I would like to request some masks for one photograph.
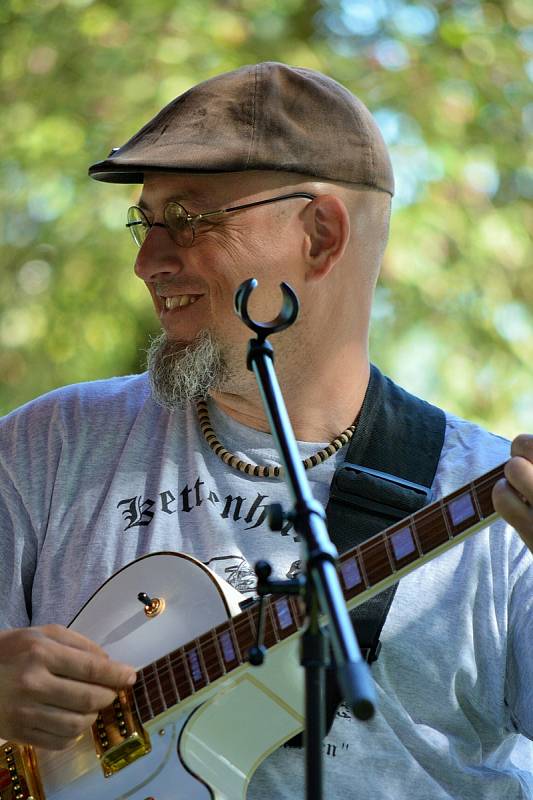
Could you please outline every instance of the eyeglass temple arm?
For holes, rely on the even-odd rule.
[[[196,215],[189,215],[188,220],[192,222],[199,221],[204,218],[213,215],[227,213],[256,206],[272,203],[277,201],[299,197],[312,200],[316,198],[316,195],[299,191],[298,193],[292,193],[279,196],[273,198],[269,198],[249,203],[217,210],[206,212]]]

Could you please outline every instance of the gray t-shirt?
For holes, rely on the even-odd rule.
[[[289,503],[284,482],[250,477],[225,466],[207,446],[199,430],[194,406],[168,414],[151,400],[146,374],[73,386],[53,392],[8,415],[0,423],[0,577],[3,597],[2,628],[57,622],[65,625],[104,581],[124,565],[149,552],[169,550],[193,554],[245,595],[253,592],[255,560],[268,557],[277,576],[292,574],[298,567],[301,546],[289,524],[280,532],[269,531],[265,507],[272,502]],[[514,531],[500,521],[402,579],[382,633],[382,651],[372,670],[379,697],[379,711],[370,723],[355,722],[342,705],[324,744],[327,800],[371,796],[376,800],[510,800],[533,797],[533,608],[533,558]],[[505,461],[509,454],[509,442],[448,414],[445,441],[433,488],[440,497]],[[249,800],[303,797],[303,752],[282,747],[262,763],[253,777],[248,794]],[[230,420],[210,404],[213,427],[226,448],[255,463],[279,463],[271,437]],[[315,496],[325,506],[334,469],[343,459],[344,451],[307,473]],[[299,443],[302,458],[310,455],[325,443]]]

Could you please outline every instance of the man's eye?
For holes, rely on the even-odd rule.
[[[210,220],[203,220],[195,226],[195,233],[197,238],[203,235],[211,232],[215,229],[220,225],[220,221]]]

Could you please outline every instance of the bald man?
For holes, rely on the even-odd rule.
[[[279,283],[287,281],[299,297],[302,309],[296,324],[275,338],[276,369],[314,495],[325,506],[335,470],[343,463],[350,436],[363,443],[379,432],[380,421],[365,416],[390,384],[369,361],[368,334],[372,298],[388,233],[393,177],[388,153],[375,122],[363,104],[335,81],[312,71],[266,62],[214,77],[178,97],[127,142],[89,170],[97,181],[141,184],[138,202],[127,211],[127,226],[138,248],[133,270],[146,285],[162,327],[161,336],[150,344],[147,373],[61,388],[8,415],[0,427],[3,532],[0,571],[5,598],[0,645],[0,736],[51,750],[63,750],[95,720],[97,710],[112,702],[115,688],[135,682],[135,672],[87,637],[65,627],[103,582],[129,562],[155,551],[179,551],[193,556],[246,597],[254,594],[253,563],[268,557],[278,578],[299,570],[300,544],[290,521],[278,533],[267,526],[267,505],[289,501],[255,380],[245,366],[249,331],[232,312],[235,289],[249,276],[259,279],[250,309],[255,318],[268,321],[280,311]],[[401,581],[383,628],[381,653],[371,669],[379,695],[379,712],[366,726],[354,721],[341,704],[325,743],[327,798],[363,797],[434,800],[533,796],[533,703],[533,661],[531,657],[533,565],[533,439],[524,434],[510,443],[446,412],[444,436],[431,489],[439,498],[506,461],[505,477],[494,486],[493,505],[504,518]],[[243,783],[248,799],[303,796],[303,757],[297,747],[280,747],[290,732],[273,738],[272,752]],[[241,739],[269,721],[243,717],[235,717]],[[210,796],[200,776],[193,797]],[[155,778],[149,793],[166,797]]]

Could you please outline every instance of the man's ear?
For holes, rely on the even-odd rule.
[[[307,276],[309,280],[319,280],[327,275],[333,267],[343,256],[350,237],[350,219],[346,206],[342,200],[334,195],[320,195],[311,203],[307,207],[305,213],[305,229],[307,236],[305,257],[308,265]]]

